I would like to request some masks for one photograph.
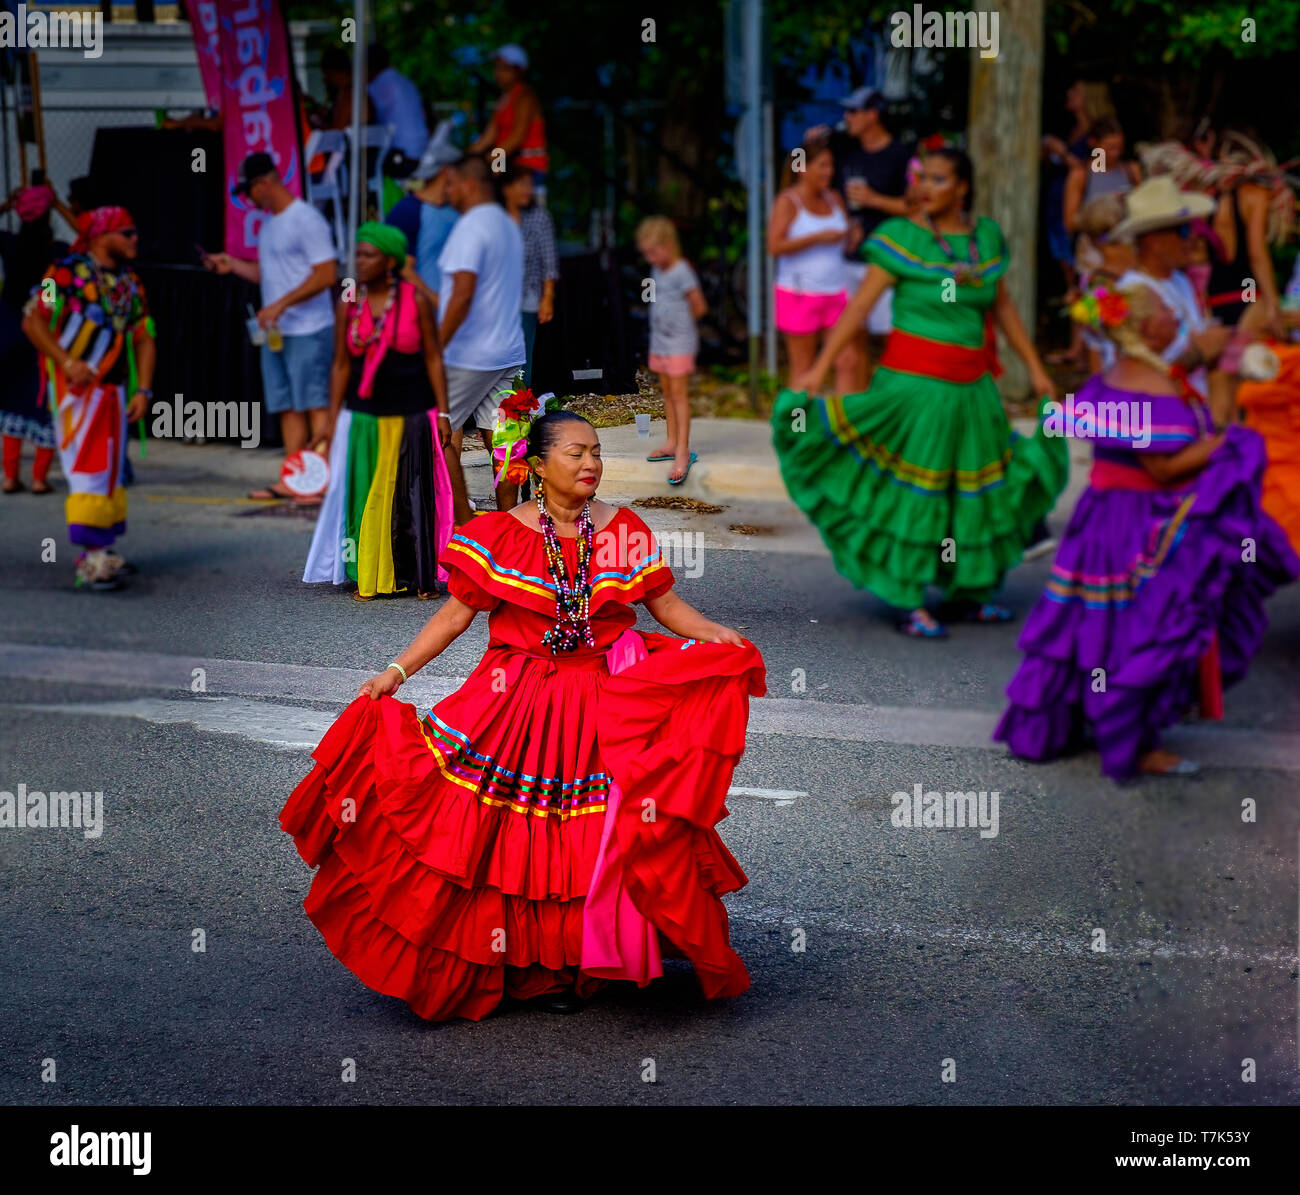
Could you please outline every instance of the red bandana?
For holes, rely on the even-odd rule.
[[[107,233],[134,226],[134,221],[128,210],[119,206],[103,206],[83,214],[78,221],[79,236],[72,246],[72,252],[84,253],[93,239]]]

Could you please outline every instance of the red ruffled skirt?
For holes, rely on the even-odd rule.
[[[669,951],[691,959],[706,997],[736,996],[750,984],[744,965],[730,946],[722,896],[743,886],[747,879],[713,827],[726,815],[725,796],[744,745],[749,696],[764,693],[762,658],[754,647],[699,644],[652,633],[644,637],[645,657],[611,677],[603,655],[554,658],[494,645],[462,687],[421,720],[412,706],[389,698],[358,698],[341,715],[313,754],[317,765],[293,792],[279,819],[309,866],[319,867],[303,907],[334,954],[371,989],[404,999],[421,1017],[482,1019],[507,995],[523,999],[572,986],[586,995],[603,981],[582,971],[586,897],[599,859],[604,892],[616,888],[626,910],[647,922]],[[601,847],[608,808],[615,822]]]

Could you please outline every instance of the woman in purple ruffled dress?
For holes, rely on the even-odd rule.
[[[1300,562],[1278,525],[1259,506],[1266,452],[1258,434],[1240,425],[1215,433],[1205,402],[1159,354],[1177,335],[1177,319],[1152,290],[1139,287],[1087,295],[1070,313],[1113,339],[1119,356],[1114,366],[1089,380],[1061,412],[1061,431],[1094,441],[1093,470],[1061,542],[1051,576],[1019,639],[1025,658],[1007,689],[1010,704],[993,735],[1019,757],[1045,761],[1094,739],[1104,774],[1120,781],[1137,773],[1191,774],[1198,765],[1159,748],[1159,733],[1197,705],[1203,681],[1215,696],[1214,661],[1225,687],[1242,678],[1267,629],[1264,600],[1279,585],[1300,575]]]

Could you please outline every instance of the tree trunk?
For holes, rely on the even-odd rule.
[[[970,154],[974,165],[975,213],[995,219],[1008,245],[1010,265],[1004,281],[1031,338],[1036,334],[1036,259],[1039,183],[1039,152],[1042,80],[1044,0],[979,0],[975,8],[995,12],[999,18],[999,56],[987,60],[972,50],[969,126]],[[999,352],[1005,371],[998,385],[1004,397],[1019,399],[1029,395],[1028,371],[999,334]]]

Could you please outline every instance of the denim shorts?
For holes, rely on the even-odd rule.
[[[314,333],[302,335],[284,335],[282,350],[273,353],[264,343],[260,348],[260,357],[266,411],[272,415],[292,411],[302,412],[329,407],[329,380],[333,355],[334,327],[330,325]]]

